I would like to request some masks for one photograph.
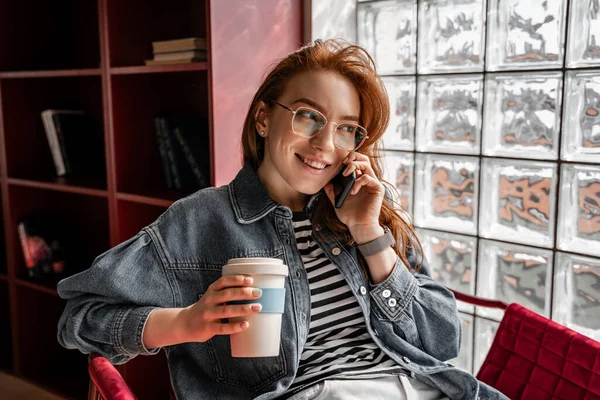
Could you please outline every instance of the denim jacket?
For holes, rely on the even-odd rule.
[[[306,273],[296,246],[291,210],[272,201],[251,165],[247,163],[229,185],[201,190],[172,204],[156,221],[141,230],[137,235],[98,256],[89,269],[65,279],[58,284],[59,295],[68,301],[59,322],[58,339],[62,346],[88,353],[97,352],[115,364],[121,364],[138,355],[156,354],[160,349],[146,349],[141,339],[148,315],[156,308],[186,307],[196,302],[210,284],[220,277],[222,266],[233,257],[272,257],[282,259],[289,269],[283,318],[280,356],[265,358],[231,358],[228,336],[216,336],[204,343],[187,343],[166,347],[172,385],[179,399],[215,398],[224,399],[273,399],[283,393],[293,382],[308,334],[310,318],[310,292]],[[452,399],[506,399],[503,395],[477,380],[472,375],[442,361],[458,356],[461,327],[454,297],[445,287],[431,279],[427,263],[417,272],[410,272],[399,258],[390,276],[378,285],[371,284],[358,263],[356,246],[345,246],[324,226],[314,225],[313,229],[323,235],[317,242],[328,257],[342,272],[363,311],[368,331],[374,342],[412,377],[439,389]],[[310,218],[314,213],[314,195],[305,210]],[[411,251],[408,259],[414,267],[417,257]]]

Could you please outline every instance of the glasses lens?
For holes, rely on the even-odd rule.
[[[293,131],[297,134],[306,137],[313,137],[326,125],[326,119],[322,114],[315,110],[301,107],[297,109],[292,122]]]
[[[340,124],[337,128],[336,132],[335,141],[336,146],[340,148],[348,151],[352,151],[358,148],[362,143],[364,139],[367,135],[366,129],[358,125],[350,124]]]

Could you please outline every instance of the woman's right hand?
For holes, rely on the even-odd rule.
[[[257,303],[239,305],[225,304],[225,303],[238,300],[253,300],[259,298],[262,293],[260,289],[251,287],[253,281],[252,277],[241,275],[225,275],[210,285],[199,301],[183,310],[185,333],[190,342],[204,342],[216,335],[228,335],[240,332],[249,327],[248,321],[240,321],[223,323],[222,319],[247,316],[258,313],[261,309],[261,305]]]

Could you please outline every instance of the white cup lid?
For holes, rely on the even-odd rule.
[[[271,275],[277,275],[288,276],[288,266],[283,264],[283,261],[279,259],[269,258],[236,258],[228,260],[228,265],[223,266],[222,275],[229,275],[242,274],[246,275],[250,274]]]

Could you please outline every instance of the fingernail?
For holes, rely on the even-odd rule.
[[[244,280],[244,284],[252,284],[253,280],[253,278],[251,277],[245,277]]]
[[[260,311],[262,308],[261,304],[252,304],[251,307],[252,311]]]
[[[240,326],[242,329],[246,329],[249,325],[250,324],[246,321],[242,321],[240,324]]]
[[[256,297],[260,297],[262,294],[262,290],[257,288],[256,288],[252,290],[252,295]]]

